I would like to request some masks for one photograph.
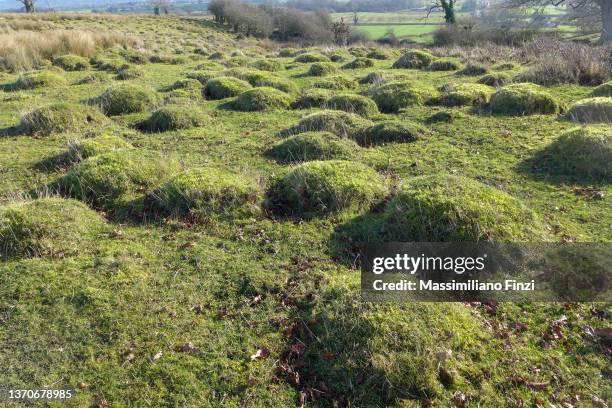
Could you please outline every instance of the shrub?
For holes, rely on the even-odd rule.
[[[272,72],[281,71],[285,68],[280,61],[270,59],[262,59],[254,61],[249,65],[252,67],[260,70]]]
[[[183,215],[191,211],[207,214],[218,212],[224,212],[258,202],[259,188],[256,182],[247,176],[212,167],[201,167],[191,169],[174,176],[161,188],[157,194],[160,205],[168,211],[178,215]]]
[[[397,60],[396,60],[392,66],[392,68],[397,69],[405,68],[408,69],[419,69],[427,67],[435,58],[435,57],[427,52],[420,50],[412,50],[408,51]]]
[[[491,96],[490,103],[491,110],[493,114],[516,115],[545,114],[557,113],[560,107],[557,101],[550,95],[541,89],[538,85],[522,83],[509,85],[498,90]]]
[[[592,97],[612,97],[612,81],[610,81],[599,86],[594,89],[591,94]]]
[[[374,62],[370,59],[368,58],[358,57],[352,61],[342,66],[342,69],[360,69],[369,68],[374,66]]]
[[[291,102],[291,98],[285,93],[274,88],[268,87],[259,87],[246,91],[239,95],[234,104],[235,108],[241,111],[259,111],[273,109],[283,109],[288,108]]]
[[[339,137],[329,132],[306,132],[289,137],[278,144],[269,151],[269,154],[278,161],[282,163],[299,162],[318,160],[345,159],[350,157],[358,148],[357,144],[353,141],[348,139]]]
[[[324,78],[313,83],[312,87],[316,88],[320,88],[334,90],[342,90],[354,88],[356,84],[353,80],[342,76],[331,76],[333,77]]]
[[[207,99],[216,100],[236,96],[251,88],[251,85],[247,82],[237,78],[231,77],[217,77],[209,80],[204,87],[204,94]]]
[[[368,58],[380,60],[386,60],[390,58],[390,57],[389,53],[383,50],[374,50],[370,52],[365,56]]]
[[[7,258],[19,257],[58,256],[73,255],[93,244],[98,234],[105,231],[105,223],[103,218],[84,204],[74,200],[57,198],[46,198],[0,206],[0,257]]]
[[[28,134],[39,133],[45,135],[58,132],[69,132],[82,130],[91,125],[103,123],[105,119],[104,115],[93,107],[67,103],[57,103],[50,105],[38,108],[22,116],[20,123],[20,127],[23,132]]]
[[[376,124],[357,133],[354,138],[359,145],[366,147],[390,143],[409,142],[415,141],[423,136],[426,132],[425,128],[415,123],[407,121],[387,121]]]
[[[457,75],[466,76],[476,76],[483,75],[487,73],[488,73],[488,68],[484,65],[472,62],[470,62],[462,69],[456,73]]]
[[[133,146],[121,137],[110,134],[105,134],[97,137],[82,139],[70,142],[68,147],[70,156],[76,160],[80,161],[88,158],[94,156],[111,152],[118,150],[130,149]]]
[[[86,58],[76,55],[67,54],[53,58],[53,65],[60,67],[66,71],[80,71],[84,70],[89,69],[90,65],[88,60]]]
[[[204,85],[211,79],[217,76],[220,76],[218,72],[200,70],[198,71],[187,72],[186,77],[189,79],[194,79],[198,81],[203,85]]]
[[[307,75],[312,76],[325,76],[337,72],[338,70],[337,66],[330,62],[317,62],[312,64],[311,63],[309,70],[307,71]]]
[[[140,67],[132,65],[127,65],[118,70],[115,78],[118,80],[129,80],[144,77],[145,73]]]
[[[109,88],[102,94],[98,97],[93,99],[91,102],[99,106],[104,113],[111,116],[144,111],[153,105],[157,100],[157,95],[151,88],[144,86],[132,84],[122,84],[120,85],[115,85]]]
[[[474,241],[487,241],[532,242],[545,240],[547,233],[540,220],[518,200],[506,193],[471,179],[441,174],[437,175],[416,177],[401,184],[398,188],[395,196],[388,204],[384,214],[385,221],[389,228],[390,239],[400,241],[433,242]]]
[[[493,74],[488,74],[481,77],[478,81],[478,83],[494,87],[501,87],[506,85],[512,82],[512,78],[509,74],[503,73],[491,73]]]
[[[184,129],[201,126],[205,123],[202,113],[198,110],[191,106],[167,105],[154,111],[146,121],[142,125],[143,129],[154,132],[160,132],[172,130]]]
[[[353,94],[341,94],[333,97],[327,101],[326,106],[330,109],[339,110],[352,113],[355,113],[362,116],[371,116],[378,113],[378,109],[376,103],[369,98],[364,96]]]
[[[55,73],[48,71],[39,71],[37,72],[32,72],[21,75],[10,87],[13,90],[22,90],[46,87],[61,86],[66,84],[66,80],[61,76]]]
[[[313,53],[306,53],[298,55],[296,58],[295,56],[294,62],[301,63],[305,63],[326,62],[330,62],[329,58],[321,54]]]
[[[374,88],[368,92],[370,96],[376,103],[381,112],[390,113],[395,113],[404,108],[415,105],[421,105],[426,101],[436,95],[435,90],[427,87],[420,86],[414,83],[401,81],[387,83]]]
[[[487,104],[491,95],[494,91],[494,89],[486,85],[469,83],[463,83],[456,85],[451,85],[442,95],[439,99],[439,101],[442,105],[449,106],[481,105]]]
[[[301,94],[296,101],[291,104],[292,108],[297,109],[306,109],[316,107],[322,107],[332,96],[331,92],[326,89],[311,89]]]
[[[330,161],[313,161],[302,164],[289,171],[279,182],[271,194],[271,200],[273,204],[287,211],[293,211],[307,215],[326,214],[347,210],[362,210],[367,209],[386,195],[387,189],[384,179],[372,169],[360,163],[340,160],[332,160]]]
[[[453,59],[449,58],[442,58],[432,62],[427,66],[427,70],[432,71],[452,71],[460,69],[463,66],[459,62]]]
[[[580,100],[571,105],[567,113],[568,118],[574,122],[589,123],[595,123],[599,122],[606,123],[612,123],[612,97],[595,97]]]
[[[362,129],[371,125],[372,122],[357,115],[343,111],[325,110],[304,116],[297,125],[289,130],[293,133],[299,133],[311,131],[327,131],[342,137],[350,137]]]

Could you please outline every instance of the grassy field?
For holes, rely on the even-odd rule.
[[[376,96],[377,85],[396,79],[428,97],[394,110],[384,98],[376,101],[389,113],[368,110],[351,120],[348,137],[309,155],[346,160],[359,171],[337,174],[332,183],[364,194],[427,176],[445,174],[469,179],[532,212],[542,225],[541,234],[551,241],[612,242],[611,177],[601,162],[581,163],[604,174],[603,179],[549,165],[552,148],[563,133],[579,126],[562,115],[572,103],[590,96],[594,88],[567,83],[542,89],[556,102],[554,112],[538,114],[493,114],[487,102],[496,89],[486,88],[466,103],[430,103],[441,84],[475,84],[481,76],[458,75],[456,70],[392,69],[400,50],[379,49],[388,59],[367,59],[372,66],[346,70],[344,64],[375,49],[308,49],[314,58],[336,54],[345,61],[318,65],[301,61],[299,49],[279,51],[277,44],[237,38],[201,18],[116,16],[82,17],[47,16],[32,24],[45,26],[44,36],[52,37],[56,29],[110,31],[125,36],[124,45],[99,43],[82,65],[42,59],[47,82],[36,83],[6,69],[1,75],[0,148],[0,250],[0,385],[9,388],[76,388],[76,396],[68,402],[37,403],[33,406],[160,407],[285,407],[289,406],[414,407],[456,407],[599,406],[612,399],[609,344],[589,332],[610,326],[610,305],[579,303],[514,304],[420,303],[402,305],[361,303],[359,299],[359,274],[353,262],[360,231],[372,232],[385,200],[345,206],[333,211],[313,200],[314,214],[297,210],[308,203],[308,185],[294,188],[298,197],[285,213],[274,208],[278,181],[290,182],[296,158],[276,155],[289,129],[321,106],[301,109],[287,107],[311,87],[337,87],[323,98],[349,93]],[[223,76],[236,76],[285,91],[267,90],[270,99],[264,110],[248,112],[251,94],[212,100],[223,91]],[[357,145],[350,139],[365,127],[390,121],[417,129],[417,139]],[[178,204],[168,192],[180,171],[201,168],[222,172],[191,186],[192,202]],[[489,203],[474,203],[467,191],[455,199],[477,226],[503,210]],[[529,68],[503,59],[489,62],[486,71],[512,78]],[[78,107],[67,114],[27,115],[31,110],[61,102]],[[524,238],[511,232],[524,227],[515,219],[497,230],[496,221],[485,226],[509,240]],[[58,197],[60,205],[22,210],[33,197]],[[135,85],[121,103],[104,96],[109,87]],[[0,16],[0,25],[27,26],[11,17]],[[87,151],[81,146],[106,140],[117,142]],[[376,83],[357,82],[374,71],[381,74]],[[240,92],[250,88],[250,84],[231,79]],[[378,182],[360,182],[367,169]],[[252,66],[267,67],[276,72],[259,72]],[[451,58],[459,66],[469,62]],[[337,137],[323,132],[324,140]]]

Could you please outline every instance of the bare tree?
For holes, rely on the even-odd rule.
[[[444,12],[444,19],[447,24],[456,24],[455,10],[455,6],[456,0],[438,0],[428,9],[427,18],[434,10],[438,10],[442,9]]]
[[[35,1],[37,0],[18,0],[19,2],[23,4],[27,13],[33,13],[34,11]]]
[[[166,4],[166,0],[151,0],[151,3],[153,7],[154,11],[154,15],[159,16],[161,10],[163,6],[164,8]]]
[[[356,11],[353,11],[353,24],[356,25],[358,24],[359,20],[359,19],[358,15]]]
[[[345,23],[344,18],[341,18],[341,20],[332,24],[332,31],[334,35],[334,42],[340,46],[344,46],[348,45],[348,42],[351,34],[351,30],[349,25]]]

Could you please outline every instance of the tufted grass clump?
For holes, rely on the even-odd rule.
[[[349,69],[360,69],[369,68],[374,66],[374,63],[370,58],[358,57],[342,66],[342,69],[348,70]]]
[[[78,254],[81,250],[87,250],[95,241],[98,235],[106,230],[106,224],[102,217],[83,203],[75,200],[55,197],[48,197],[29,201],[12,203],[4,206],[0,206],[0,258],[39,257],[43,256],[56,257],[61,257]]]
[[[572,104],[567,113],[567,117],[574,122],[587,123],[612,123],[612,97],[594,97],[592,98],[582,99]]]
[[[93,107],[61,102],[37,108],[22,116],[19,125],[21,131],[27,134],[37,134],[48,135],[54,133],[58,133],[78,131],[85,129],[89,126],[103,124],[106,120],[103,114]]]
[[[289,163],[319,160],[346,159],[351,157],[360,148],[355,142],[349,139],[340,137],[330,132],[305,132],[290,137],[279,143],[268,151],[268,155],[275,159],[281,163]]]
[[[102,70],[112,72],[116,72],[127,65],[126,61],[121,58],[93,58],[91,61],[93,65]]]
[[[312,131],[325,131],[333,133],[341,137],[351,137],[364,128],[371,126],[372,122],[358,115],[342,111],[330,110],[326,110],[313,113],[302,118],[297,125],[289,129],[289,133],[293,134]]]
[[[324,62],[328,62],[331,60],[326,56],[321,54],[315,53],[303,53],[294,58],[294,62],[299,63],[309,63]]]
[[[506,86],[498,90],[491,97],[490,102],[490,106],[492,114],[509,115],[553,114],[559,112],[560,106],[557,100],[539,86],[534,84],[523,83]]]
[[[434,89],[411,82],[401,81],[394,81],[375,87],[368,92],[368,95],[374,100],[381,112],[388,113],[395,113],[404,108],[415,105],[422,105],[428,100],[436,96],[437,92]]]
[[[207,85],[205,84],[211,79],[217,76],[219,76],[219,73],[214,71],[204,70],[195,70],[197,71],[192,71],[187,73],[186,76],[188,79],[194,79],[198,81],[203,85]]]
[[[318,107],[323,107],[326,103],[332,96],[331,90],[323,89],[311,89],[303,92],[290,106],[294,109],[306,109]]]
[[[280,61],[271,59],[260,59],[250,63],[249,66],[250,66],[259,70],[273,72],[280,71],[284,70],[284,66]]]
[[[109,78],[107,74],[103,72],[96,71],[86,75],[85,76],[74,83],[76,85],[92,84],[99,83],[104,83],[109,81]]]
[[[333,76],[325,78],[315,81],[312,85],[312,87],[317,88],[335,90],[341,90],[352,89],[356,87],[355,81],[349,78],[342,76]]]
[[[388,60],[390,57],[390,53],[385,50],[381,49],[377,49],[367,53],[366,57],[371,59],[382,60]]]
[[[477,63],[471,62],[470,62],[462,69],[456,73],[457,75],[464,76],[478,76],[482,75],[487,74],[489,70],[488,69],[485,65]]]
[[[185,79],[180,79],[176,81],[170,85],[164,88],[163,91],[186,90],[194,90],[201,91],[202,87],[202,83],[198,80],[194,78],[187,78]]]
[[[483,241],[536,242],[545,241],[548,236],[546,229],[537,216],[517,199],[502,191],[466,177],[439,174],[428,176],[420,176],[405,181],[399,186],[393,199],[388,204],[384,216],[388,229],[386,238],[392,240],[426,242]]]
[[[396,60],[392,66],[393,69],[418,69],[425,68],[435,60],[435,57],[429,53],[425,51],[419,50],[409,50],[397,60]]]
[[[161,132],[173,130],[193,128],[204,125],[205,119],[201,111],[193,106],[181,105],[166,105],[152,112],[149,118],[144,121],[141,125],[141,129],[153,132]]]
[[[426,129],[422,126],[413,122],[407,121],[384,121],[386,122],[377,123],[370,127],[364,129],[354,136],[354,140],[361,146],[367,147],[392,143],[412,142],[417,140],[426,134]]]
[[[337,160],[313,161],[304,163],[290,170],[270,191],[270,201],[274,207],[285,213],[296,213],[307,217],[317,215],[325,215],[342,211],[355,211],[366,210],[384,198],[388,190],[385,180],[373,169],[357,162]]]
[[[462,64],[458,61],[454,59],[450,58],[440,58],[440,59],[433,61],[428,65],[426,69],[430,71],[453,71],[458,70],[462,68]]]
[[[259,111],[277,109],[285,109],[289,107],[292,101],[292,100],[286,93],[271,87],[259,87],[244,92],[240,94],[233,104],[234,108],[241,111]]]
[[[53,58],[53,65],[61,68],[66,71],[81,71],[89,69],[90,65],[89,61],[85,58],[77,55],[68,54]]]
[[[339,94],[329,99],[326,104],[327,109],[339,110],[356,114],[367,117],[372,116],[378,113],[378,108],[375,102],[371,99],[365,96],[354,94]]]
[[[591,92],[591,96],[594,97],[612,97],[612,81],[609,81],[609,82],[602,84],[598,86]]]
[[[31,72],[21,75],[14,83],[9,86],[9,89],[14,90],[24,90],[41,88],[46,87],[58,87],[66,84],[66,80],[59,74],[49,71],[38,71],[36,72]]]
[[[123,138],[119,136],[111,134],[105,134],[95,137],[71,141],[68,145],[69,156],[74,160],[79,161],[95,156],[120,150],[129,149],[133,148],[133,146]]]
[[[91,100],[90,102],[99,106],[104,113],[110,116],[120,115],[129,113],[140,112],[146,110],[155,104],[157,100],[157,95],[154,90],[145,86],[133,84],[121,84],[112,86],[98,97]]]
[[[488,103],[491,95],[495,89],[487,85],[468,83],[464,83],[460,84],[446,86],[438,100],[440,104],[447,106],[467,106],[471,105],[478,106],[482,106]]]
[[[337,66],[330,62],[318,62],[311,64],[309,69],[305,75],[312,76],[324,76],[329,75],[338,71]]]
[[[210,215],[216,213],[226,213],[233,210],[249,208],[254,209],[259,199],[260,189],[256,181],[251,177],[210,166],[191,169],[180,173],[173,177],[158,190],[154,194],[162,207],[172,214],[180,216],[190,213],[194,214]]]
[[[204,96],[210,100],[218,100],[236,96],[250,89],[251,85],[247,82],[237,78],[225,76],[221,77],[216,77],[209,80],[204,87]]]
[[[140,78],[144,77],[145,73],[143,69],[138,66],[132,65],[125,65],[117,71],[115,79],[120,80],[128,80]]]
[[[480,78],[477,83],[494,87],[502,87],[512,82],[512,78],[509,74],[502,72],[496,72],[489,74],[485,75]]]
[[[280,77],[267,72],[254,69],[240,68],[235,68],[224,71],[223,75],[237,78],[248,82],[252,87],[272,87],[287,93],[292,93],[297,92],[298,89],[296,84],[289,79]]]

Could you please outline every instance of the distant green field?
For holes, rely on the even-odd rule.
[[[414,41],[423,42],[428,42],[431,38],[430,34],[440,26],[434,25],[395,25],[392,24],[388,25],[359,25],[354,27],[355,30],[367,33],[372,39],[378,39],[384,37],[391,29],[397,37],[411,37]]]

